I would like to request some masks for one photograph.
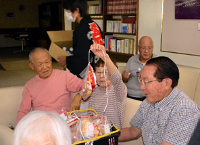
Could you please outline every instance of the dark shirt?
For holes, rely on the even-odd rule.
[[[199,120],[194,132],[191,138],[190,139],[189,144],[187,145],[200,145],[200,120]]]
[[[76,75],[81,78],[79,75],[86,67],[89,62],[88,59],[88,54],[90,47],[90,45],[94,43],[92,35],[93,36],[91,32],[91,28],[90,24],[94,22],[88,14],[87,16],[83,17],[83,18],[80,22],[80,23],[76,28],[73,33],[73,54],[72,56],[68,56],[66,60],[67,60],[67,67],[70,71],[72,73]],[[94,55],[91,51],[90,54],[90,62],[92,66],[93,68],[94,66]],[[102,33],[99,26],[95,23],[98,27],[101,35],[101,37],[99,41],[102,41]]]

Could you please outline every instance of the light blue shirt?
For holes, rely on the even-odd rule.
[[[136,55],[135,55],[130,58],[129,59],[124,70],[129,71],[131,73],[128,81],[126,84],[127,88],[127,94],[130,96],[137,98],[141,98],[145,96],[141,90],[140,89],[140,84],[137,79],[137,71],[141,71],[145,64],[141,63],[139,59],[140,58],[140,54]],[[153,58],[157,56],[158,55],[153,54]]]
[[[159,102],[152,104],[144,100],[141,104],[138,110],[135,115],[130,122],[131,125],[137,128],[141,129],[143,138],[144,144],[149,145],[159,145],[164,141],[165,141],[171,144],[178,145],[186,145],[188,142],[195,128],[199,118],[200,118],[200,110],[197,104],[193,101],[185,94],[181,91],[176,88],[174,88],[170,95],[165,98]]]

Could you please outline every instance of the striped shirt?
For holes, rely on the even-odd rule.
[[[171,144],[178,145],[183,145],[187,144],[195,128],[199,118],[200,118],[200,110],[196,103],[191,100],[188,96],[181,91],[176,88],[174,88],[170,95],[165,98],[159,102],[154,104],[147,102],[147,100],[143,101],[139,108],[137,112],[130,122],[131,125],[137,128],[141,129],[143,138],[144,144],[149,145],[157,145],[162,143],[162,141],[165,141]]]
[[[92,108],[96,110],[99,115],[107,116],[108,119],[112,121],[113,124],[119,128],[122,128],[122,124],[124,116],[125,106],[125,102],[127,93],[127,89],[124,83],[123,83],[121,74],[116,68],[116,70],[112,76],[109,76],[112,82],[112,86],[111,87],[107,89],[107,95],[106,94],[106,90],[101,90],[101,87],[99,86],[96,87],[93,92],[90,98],[89,103],[89,108]],[[103,112],[106,106],[107,102],[107,98],[108,96],[108,104],[105,113]]]

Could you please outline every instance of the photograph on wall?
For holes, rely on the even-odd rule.
[[[6,18],[14,18],[14,12],[12,11],[6,11]]]
[[[199,42],[200,35],[200,31],[198,31],[197,24],[199,23],[199,19],[175,19],[175,0],[163,0],[163,15],[162,28],[161,51],[165,52],[182,54],[187,55],[189,55],[200,56],[200,49],[196,46],[200,46],[200,40]]]
[[[175,19],[200,19],[200,0],[175,0]]]

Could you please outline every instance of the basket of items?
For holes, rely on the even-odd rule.
[[[102,116],[98,115],[96,111],[94,109],[88,108],[90,109],[86,109],[73,111],[68,112],[64,109],[61,110],[60,115],[63,119],[65,119],[70,127],[72,137],[72,141],[73,145],[117,145],[118,143],[118,137],[120,133],[120,130],[114,125],[112,123],[106,116]]]

